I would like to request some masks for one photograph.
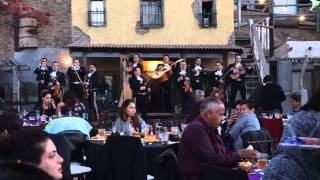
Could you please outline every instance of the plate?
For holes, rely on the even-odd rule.
[[[306,149],[320,149],[320,145],[313,145],[301,144],[285,143],[280,143],[279,145],[284,147],[291,148]]]

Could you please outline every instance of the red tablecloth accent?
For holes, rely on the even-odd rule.
[[[284,126],[283,127],[283,122],[281,118],[280,119],[274,118],[270,119],[262,118],[261,121],[265,129],[267,129],[271,135],[273,139],[280,140],[281,137],[283,132]]]

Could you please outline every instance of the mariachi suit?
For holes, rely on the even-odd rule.
[[[70,91],[72,91],[77,97],[81,102],[83,99],[83,86],[82,86],[80,81],[81,79],[82,83],[84,81],[85,77],[85,71],[84,67],[79,67],[79,69],[75,69],[73,66],[69,67],[67,71],[67,75],[69,76],[69,87]],[[77,72],[80,78],[80,80],[77,75],[76,72]]]
[[[65,87],[66,82],[65,81],[65,77],[64,73],[63,73],[59,71],[52,71],[50,74],[49,85],[48,83],[48,88],[51,92],[53,95],[55,84],[56,86],[56,82],[59,82],[60,86],[60,91],[61,91],[62,91],[63,87]],[[54,98],[56,104],[60,103],[59,102],[61,97],[53,97],[53,100]],[[61,93],[62,93],[62,92],[59,92]]]
[[[34,71],[35,74],[37,74],[36,79],[38,82],[38,101],[41,102],[41,91],[43,90],[47,90],[50,77],[50,73],[52,72],[52,68],[49,66],[38,66]]]
[[[229,78],[229,82],[231,85],[231,94],[229,104],[229,106],[233,106],[237,93],[239,90],[242,99],[245,100],[246,98],[246,89],[245,76],[246,72],[250,72],[249,73],[253,71],[253,69],[246,68],[243,64],[241,64],[245,72],[244,74],[240,74],[240,76],[236,79]],[[230,71],[229,74],[234,74],[232,70],[231,69],[235,67],[235,63],[228,65],[228,71],[231,70]]]
[[[160,112],[172,112],[172,93],[172,74],[169,79],[166,81],[160,83],[159,86],[158,101],[158,107]],[[161,69],[162,68],[166,66],[163,64],[158,64],[158,67],[156,67]],[[172,71],[174,71],[174,68],[172,68]],[[168,64],[167,66],[169,67],[170,65]]]
[[[100,86],[102,83],[102,81],[105,81],[104,76],[102,76],[99,72],[95,71],[94,72],[90,72],[87,76],[88,82],[89,95],[88,99],[89,105],[90,110],[93,110],[95,113],[97,120],[99,120],[98,110],[97,101],[96,103],[97,95],[97,94],[100,88]]]
[[[206,75],[204,71],[202,70],[204,70],[204,66],[200,65],[200,66],[193,64],[193,66],[192,64],[190,68],[192,71],[192,77],[191,81],[192,87],[195,91],[196,89],[200,90],[203,90],[204,88],[204,83],[205,75]]]
[[[146,85],[146,81],[140,76],[141,77],[134,75],[129,79],[130,87],[133,92],[133,97],[135,98],[136,104],[138,111],[142,113],[142,117],[145,121],[147,117],[147,112],[148,110],[147,106],[148,98],[148,91]],[[144,87],[146,88],[142,90],[142,89],[140,88]]]
[[[186,88],[184,83],[186,78],[189,78],[190,82],[191,83],[192,75],[189,68],[185,69],[187,70],[182,70],[180,69],[175,72],[174,77],[174,81],[177,85],[180,96],[180,100],[182,107],[183,107],[188,100],[192,92],[192,89],[190,93],[190,91],[186,91]],[[182,76],[184,80],[180,80],[179,77],[180,77]],[[191,84],[189,85],[191,88]]]
[[[223,68],[221,71],[216,71],[218,70],[213,71],[208,74],[207,79],[209,86],[208,94],[210,94],[212,90],[213,87],[219,88],[221,84],[219,81],[220,80],[224,80],[222,79],[226,72]]]

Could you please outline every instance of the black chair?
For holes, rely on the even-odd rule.
[[[144,151],[141,142],[140,138],[131,137],[127,136],[110,136],[106,142],[107,156],[107,163],[108,163],[106,171],[107,171],[107,179],[114,180],[147,180],[147,174],[146,161]]]
[[[254,131],[250,131],[243,134],[241,136],[243,143],[243,147],[247,147],[250,145],[252,145],[254,149],[262,153],[266,153],[270,155],[272,155],[273,152],[275,148],[276,141],[272,139],[272,138],[269,132],[265,129],[261,129],[261,130]]]
[[[212,165],[204,164],[202,164],[200,168],[199,180],[241,180],[248,180],[248,176],[246,171],[242,169],[238,168],[238,169],[225,168]]]
[[[80,132],[80,131],[73,130],[69,130],[67,131],[63,131],[58,134],[62,134],[67,140],[73,144],[74,148],[72,152],[71,153],[71,163],[70,167],[71,175],[72,177],[76,177],[81,180],[81,179],[85,179],[86,174],[92,171],[91,167],[83,166],[80,164],[84,163],[84,148],[86,141],[86,135]]]
[[[178,163],[178,159],[173,149],[169,148],[170,149],[167,149],[158,156],[156,160],[157,164],[157,170],[158,174],[156,175],[156,179],[159,180],[181,180],[183,179]]]

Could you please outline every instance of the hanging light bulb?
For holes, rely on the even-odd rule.
[[[284,12],[288,12],[288,6],[284,6],[283,9]]]
[[[259,4],[264,4],[265,2],[265,0],[259,0]]]
[[[304,16],[306,15],[300,15],[299,17],[299,21],[304,21],[306,17]]]

